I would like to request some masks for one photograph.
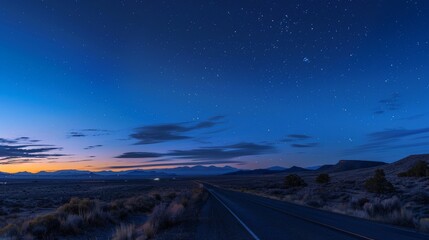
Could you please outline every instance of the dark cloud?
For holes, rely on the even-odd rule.
[[[72,163],[85,162],[94,161],[91,159],[83,159],[81,160],[77,160],[67,161],[65,162]]]
[[[187,134],[193,131],[203,129],[208,129],[213,127],[221,123],[220,121],[225,117],[223,116],[216,116],[212,117],[205,121],[189,123],[190,122],[181,123],[177,123],[154,125],[146,126],[135,129],[135,133],[131,134],[130,137],[134,139],[138,140],[137,145],[144,144],[151,144],[172,141],[195,138]]]
[[[36,140],[32,139],[29,137],[20,137],[12,139],[0,138],[0,144],[18,144],[23,143],[21,144],[31,143],[35,143],[40,141],[41,140]]]
[[[97,136],[102,136],[110,134],[110,130],[100,129],[89,128],[87,129],[73,130],[68,133],[67,135],[69,138],[78,137]]]
[[[398,110],[401,106],[399,102],[400,95],[398,94],[400,93],[393,93],[392,95],[387,98],[379,100],[379,105],[375,111],[372,113],[377,114],[382,114],[388,111],[393,111]]]
[[[83,149],[88,150],[101,147],[104,145],[90,145],[92,146],[88,146]]]
[[[68,136],[71,137],[85,137],[86,135],[86,134],[79,132],[69,132]]]
[[[304,141],[312,138],[311,136],[304,134],[289,134],[287,137],[279,141],[282,142],[289,142]]]
[[[11,140],[12,139],[8,139],[0,138],[0,144],[13,144],[17,143],[17,141],[13,139]]]
[[[418,129],[389,129],[377,132],[372,133],[368,135],[373,141],[390,140],[397,139],[410,136],[429,132],[429,128],[420,128]]]
[[[421,134],[429,133],[429,128],[407,129],[402,128],[398,129],[388,129],[381,131],[375,132],[368,134],[369,141],[366,143],[355,147],[355,148],[345,151],[346,154],[353,154],[365,152],[376,152],[380,151],[393,150],[403,148],[408,148],[425,146],[429,143],[423,142],[419,142],[418,140],[424,139],[425,136],[418,136]],[[401,143],[404,139],[408,143]],[[409,139],[413,136],[414,138]]]
[[[14,162],[33,161],[33,159],[46,158],[52,157],[65,156],[65,154],[49,153],[56,150],[61,150],[61,148],[53,147],[49,145],[12,145],[0,144],[0,164],[2,164]]]
[[[153,158],[170,157],[176,159],[185,159],[202,160],[207,161],[207,160],[230,159],[240,157],[264,154],[274,152],[275,148],[271,145],[267,145],[252,143],[248,143],[245,142],[241,143],[236,144],[201,148],[186,150],[172,150],[166,153],[138,152],[132,152],[124,153],[116,158]],[[162,160],[153,160],[156,161],[166,161],[170,159],[164,159]]]
[[[318,143],[304,143],[302,144],[291,144],[292,147],[299,148],[309,148],[318,146]]]
[[[429,146],[429,142],[420,142],[401,144],[392,143],[391,141],[379,141],[381,142],[376,142],[360,145],[353,149],[349,150],[344,153],[349,154],[354,154],[366,152],[374,152],[389,151],[398,149],[409,148],[420,147],[425,146]]]
[[[129,165],[113,166],[109,166],[102,169],[126,169],[137,168],[152,167],[173,166],[194,166],[198,165],[219,164],[245,164],[241,161],[237,161],[229,160],[227,161],[196,161],[188,162],[168,163],[161,163],[149,164]]]
[[[161,153],[145,152],[126,152],[128,153],[124,153],[116,157],[117,158],[156,158],[161,157],[166,155]]]
[[[299,139],[309,139],[313,137],[303,134],[291,134],[287,136],[290,138]]]

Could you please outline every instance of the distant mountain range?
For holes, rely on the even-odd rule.
[[[12,174],[8,173],[0,172],[0,178],[19,179],[92,179],[96,178],[103,179],[109,179],[140,178],[147,178],[185,176],[200,176],[221,175],[227,173],[239,171],[239,169],[228,166],[223,167],[209,166],[196,166],[192,167],[180,167],[167,169],[145,170],[140,169],[115,172],[113,171],[101,171],[95,172],[79,170],[62,170],[51,172],[42,171],[37,173],[24,172],[20,172]]]
[[[234,171],[236,172],[227,173],[224,175],[256,175],[267,174],[286,173],[292,173],[297,172],[310,171],[310,170],[303,168],[295,166],[294,166],[290,168],[286,168],[275,166],[273,167],[272,167],[264,169],[244,170]]]
[[[318,167],[317,171],[329,172],[333,173],[334,172],[339,172],[353,170],[358,169],[367,168],[385,165],[387,163],[375,161],[357,160],[340,160],[337,164],[333,165],[322,165],[319,169]]]
[[[178,167],[166,169],[144,170],[140,169],[115,172],[113,171],[99,171],[95,172],[78,170],[63,170],[51,172],[43,171],[36,173],[24,172],[20,172],[12,174],[8,173],[0,172],[0,180],[9,179],[136,179],[159,178],[171,178],[181,176],[203,176],[226,175],[261,175],[282,173],[311,172],[311,171],[320,172],[334,173],[366,168],[379,167],[384,169],[388,172],[396,172],[406,170],[417,161],[422,160],[429,162],[429,154],[422,154],[420,155],[412,155],[393,163],[388,164],[383,162],[359,160],[340,160],[337,164],[325,165],[318,167],[303,168],[295,166],[288,168],[278,166],[274,166],[262,169],[247,170],[239,169],[228,166],[223,167],[209,166]]]

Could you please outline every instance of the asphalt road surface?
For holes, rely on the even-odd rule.
[[[375,239],[398,240],[421,239],[429,239],[429,235],[416,232],[412,230],[366,220],[324,211],[312,208],[266,198],[244,193],[221,189],[208,184],[203,184],[211,194],[201,212],[201,223],[197,230],[197,239],[258,239],[262,240],[267,239],[271,240],[280,239],[284,240],[315,239],[343,240],[348,239]]]

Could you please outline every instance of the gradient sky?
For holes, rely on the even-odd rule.
[[[159,168],[188,165],[227,165],[243,168],[259,168],[277,165],[288,167],[293,165],[310,166],[333,163],[341,159],[361,159],[391,162],[408,155],[429,152],[429,1],[423,1],[126,1],[25,1],[12,0],[0,2],[0,171],[6,172],[52,170],[60,169],[117,170],[137,168]]]

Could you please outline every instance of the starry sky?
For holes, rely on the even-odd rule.
[[[360,159],[392,162],[410,154],[429,153],[429,2],[385,0],[363,1],[120,1],[33,1],[8,0],[0,2],[0,171],[8,172],[68,169],[107,170],[143,169],[201,165],[231,166],[248,169],[274,166],[312,166],[336,162],[341,159]]]

